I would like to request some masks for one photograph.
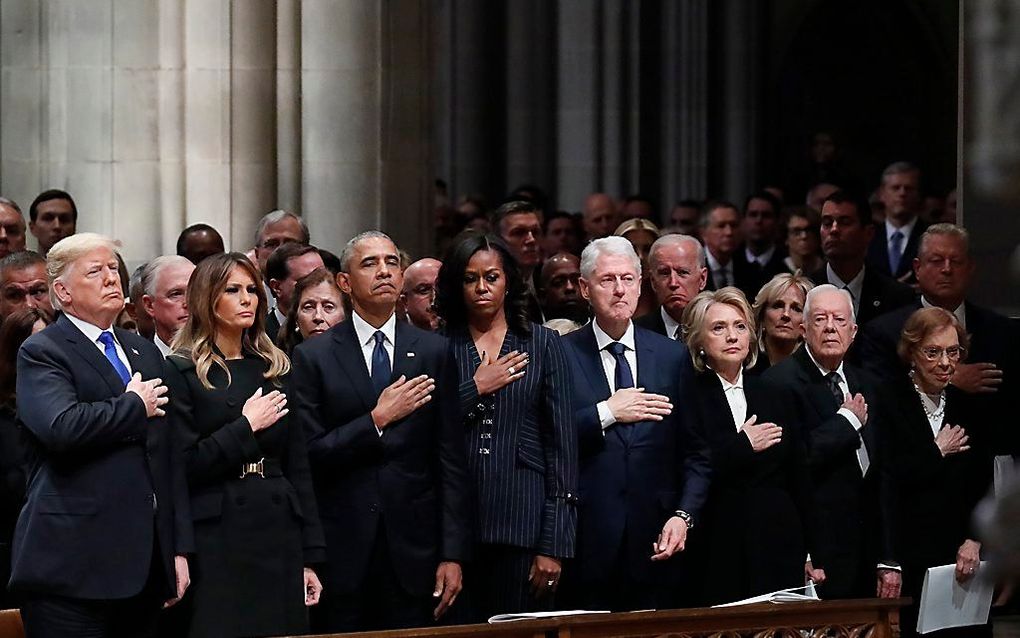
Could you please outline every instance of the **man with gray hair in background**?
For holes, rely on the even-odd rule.
[[[676,340],[683,340],[681,328],[683,312],[692,298],[704,289],[707,279],[707,272],[704,249],[699,241],[692,236],[679,234],[667,234],[656,240],[649,249],[648,263],[650,283],[659,306],[658,312],[651,312],[635,320],[635,324]]]
[[[764,378],[788,387],[797,398],[797,406],[808,445],[808,462],[818,510],[815,551],[824,567],[824,578],[814,570],[809,556],[805,566],[806,576],[822,582],[818,591],[823,598],[898,597],[901,585],[900,570],[895,558],[893,508],[889,474],[883,468],[877,383],[865,372],[844,361],[858,331],[850,292],[825,283],[807,293],[803,316],[804,347],[764,373]]]
[[[142,310],[152,321],[154,325],[153,341],[164,358],[170,355],[173,338],[188,319],[187,290],[190,277],[196,267],[188,258],[176,255],[165,255],[156,258],[147,263],[141,274],[142,298]]]
[[[22,211],[16,202],[5,197],[0,197],[0,259],[10,254],[26,250],[26,225]]]

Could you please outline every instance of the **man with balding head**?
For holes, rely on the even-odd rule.
[[[26,230],[26,224],[21,210],[17,203],[5,197],[0,197],[0,259],[12,253],[25,250]]]
[[[437,277],[442,264],[439,260],[432,258],[424,258],[413,263],[405,269],[403,287],[398,303],[397,316],[406,316],[407,320],[413,325],[424,330],[434,331],[439,328],[440,320],[434,308]]]
[[[176,248],[177,255],[183,256],[196,265],[206,257],[225,252],[224,243],[222,237],[214,227],[204,223],[198,223],[185,228],[178,237]]]
[[[52,314],[53,309],[50,301],[47,280],[45,259],[34,251],[23,251],[10,254],[0,260],[0,320],[17,310],[24,308],[40,308]]]
[[[190,277],[196,266],[186,257],[175,255],[167,255],[153,259],[143,269],[140,282],[143,290],[142,303],[145,314],[152,319],[154,326],[153,341],[163,356],[169,356],[174,337],[188,319],[187,290]]]
[[[825,567],[823,579],[807,561],[806,576],[825,582],[819,588],[823,598],[898,597],[901,583],[893,539],[893,506],[888,473],[883,469],[880,440],[881,414],[876,380],[844,359],[858,331],[850,293],[825,283],[807,293],[803,316],[804,347],[764,373],[764,377],[786,386],[795,394],[808,446],[808,461],[818,510],[815,555]]]
[[[579,287],[580,269],[580,259],[571,253],[558,253],[546,260],[541,271],[539,288],[541,306],[546,319],[566,318],[581,324],[586,323],[590,317],[588,304],[581,296]]]
[[[707,277],[703,247],[697,239],[687,235],[669,234],[661,237],[653,243],[649,251],[649,279],[659,307],[659,312],[651,312],[633,322],[637,325],[677,340],[682,340],[681,325],[683,312],[690,300],[705,288]]]
[[[611,235],[617,223],[617,214],[615,201],[608,195],[603,193],[594,193],[585,198],[583,214],[583,228],[587,242]]]

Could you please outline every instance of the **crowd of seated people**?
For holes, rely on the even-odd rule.
[[[77,206],[65,191],[46,190],[31,204],[28,224],[16,202],[0,197],[0,563],[5,588],[0,604],[20,608],[28,635],[254,636],[374,630],[484,621],[494,614],[574,609],[623,611],[708,606],[813,582],[822,599],[912,596],[900,632],[912,636],[925,569],[953,563],[961,583],[976,577],[983,554],[970,514],[992,486],[993,457],[1020,453],[1020,439],[1007,411],[1020,354],[1017,324],[968,298],[975,272],[967,231],[922,197],[919,168],[901,161],[885,169],[872,200],[854,188],[818,181],[792,206],[777,188],[761,188],[740,202],[684,200],[661,212],[644,196],[588,195],[577,214],[555,210],[537,185],[521,186],[495,207],[468,195],[437,215],[437,254],[409,256],[382,230],[354,229],[339,255],[321,248],[301,215],[278,209],[260,219],[251,245],[228,251],[217,228],[197,223],[181,232],[175,255],[154,256],[129,275],[114,237],[76,232]],[[39,251],[26,250],[26,231],[37,237]],[[990,625],[958,631],[990,636]]]

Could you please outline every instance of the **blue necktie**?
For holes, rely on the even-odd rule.
[[[373,352],[372,359],[371,380],[378,396],[390,383],[391,372],[390,361],[384,345],[385,335],[380,331],[376,331],[373,336],[375,340],[375,346]]]
[[[890,236],[889,262],[891,275],[895,277],[901,260],[902,252],[902,244],[904,236],[902,232],[897,230]]]
[[[98,341],[103,344],[105,355],[125,385],[126,386],[131,378],[131,374],[117,353],[113,334],[107,331],[103,331],[99,336]]]
[[[613,342],[606,346],[606,350],[612,354],[616,363],[615,380],[616,390],[634,387],[634,381],[632,372],[627,359],[624,354],[626,350],[624,344],[617,342]]]

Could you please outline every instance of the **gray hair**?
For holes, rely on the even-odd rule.
[[[839,288],[831,284],[821,284],[807,291],[805,301],[803,315],[807,323],[810,312],[813,298],[821,294],[835,292],[843,296],[845,299],[849,308],[850,322],[856,324],[856,320],[852,296],[847,290]]]
[[[886,167],[882,174],[881,182],[884,182],[889,176],[906,173],[921,173],[920,168],[911,162],[905,161],[897,161]]]
[[[677,246],[687,243],[693,246],[696,251],[696,260],[699,267],[707,267],[706,258],[704,248],[700,241],[696,238],[689,235],[678,233],[668,233],[663,235],[654,242],[649,249],[648,260],[650,266],[654,262],[657,251],[670,246]]]
[[[595,269],[598,258],[602,256],[616,255],[629,258],[636,270],[639,277],[641,273],[641,264],[632,244],[625,238],[617,236],[610,236],[591,241],[582,251],[579,270],[583,278],[590,279]]]
[[[11,208],[17,212],[22,218],[22,221],[24,224],[23,213],[18,204],[13,200],[6,197],[0,196],[0,206],[6,206]]]
[[[377,230],[370,230],[358,234],[351,238],[345,245],[341,253],[340,258],[341,272],[349,273],[349,260],[351,259],[353,251],[357,244],[364,240],[375,238],[384,239],[392,243],[396,246],[395,242],[386,234]]]
[[[183,265],[192,265],[192,262],[186,258],[178,255],[165,255],[154,258],[145,265],[144,269],[141,273],[140,281],[143,294],[155,298],[158,278],[163,269],[174,264]]]
[[[937,223],[928,227],[922,235],[919,241],[917,253],[919,257],[924,253],[927,241],[936,236],[944,236],[953,237],[961,241],[964,247],[964,251],[969,255],[969,234],[966,229],[951,223]]]
[[[55,292],[55,283],[60,280],[77,260],[99,249],[105,248],[117,256],[117,245],[111,238],[95,233],[79,233],[67,237],[57,242],[49,251],[46,258],[50,300],[54,309],[63,310],[63,306]]]
[[[23,270],[31,266],[38,264],[46,265],[46,259],[34,251],[26,250],[8,254],[0,260],[0,278],[5,277],[8,271]]]
[[[259,247],[266,229],[270,225],[275,224],[288,218],[292,218],[298,221],[300,225],[302,234],[302,243],[308,244],[310,240],[310,235],[308,227],[303,218],[295,213],[281,209],[277,209],[268,213],[261,218],[256,226],[254,238],[255,242],[255,247]]]

